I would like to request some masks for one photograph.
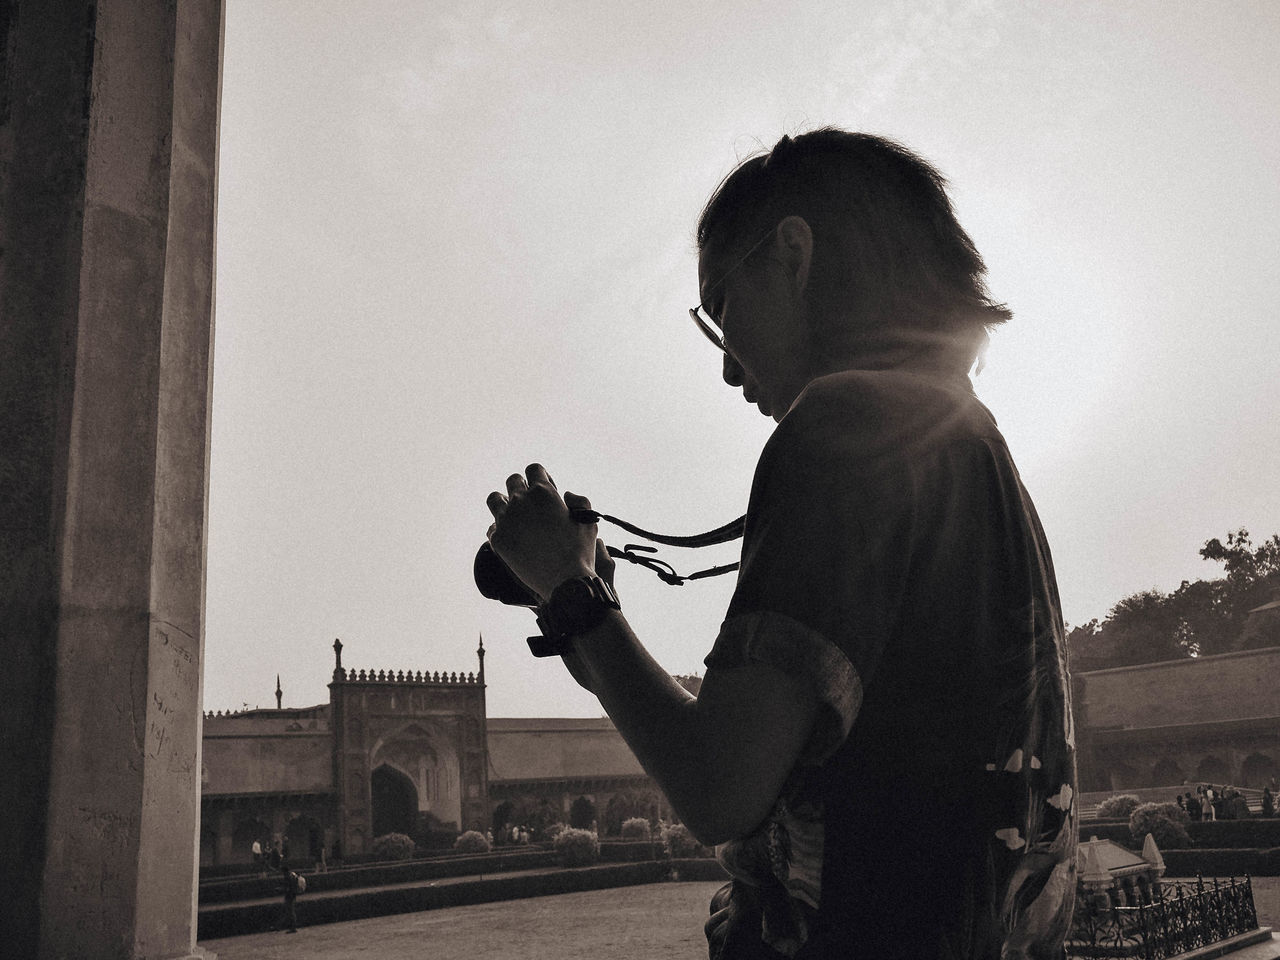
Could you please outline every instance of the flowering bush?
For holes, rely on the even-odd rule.
[[[650,839],[651,835],[650,825],[647,819],[639,817],[633,817],[624,821],[621,826],[621,838],[627,840],[633,840],[637,839],[646,840]]]
[[[548,824],[542,829],[540,839],[550,841],[554,841],[559,834],[569,828],[562,822],[553,822]]]
[[[673,824],[666,828],[663,837],[667,853],[670,857],[680,859],[702,857],[708,856],[710,852],[706,847],[699,843],[686,826],[682,824]]]
[[[597,836],[591,831],[575,828],[568,828],[561,831],[554,840],[553,846],[564,866],[581,866],[595,863],[599,857],[599,844]]]
[[[1175,803],[1171,802],[1141,804],[1134,809],[1129,819],[1129,830],[1134,843],[1142,845],[1148,832],[1153,836],[1157,845],[1162,849],[1191,847],[1192,842],[1184,825],[1189,822],[1189,815]]]
[[[487,838],[481,832],[470,830],[459,835],[453,845],[453,850],[464,853],[485,853],[490,851],[491,846]]]
[[[1135,794],[1116,794],[1099,803],[1097,810],[1097,816],[1102,819],[1127,819],[1140,804],[1140,800]]]
[[[412,858],[415,847],[414,841],[407,835],[400,833],[390,833],[379,837],[374,840],[371,851],[376,860],[406,860]]]

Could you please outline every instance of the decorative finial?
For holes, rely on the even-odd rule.
[[[282,690],[280,682],[280,675],[277,673],[277,684],[275,692],[277,703],[277,709],[282,709]]]
[[[479,671],[478,676],[480,684],[484,684],[484,666],[485,650],[483,644],[483,636],[481,632],[479,635],[479,647],[477,652],[479,663]]]

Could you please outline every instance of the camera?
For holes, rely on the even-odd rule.
[[[486,542],[478,549],[473,566],[473,576],[480,593],[486,598],[499,601],[503,604],[536,608],[539,603],[537,596],[521,582],[498,556],[490,544]]]

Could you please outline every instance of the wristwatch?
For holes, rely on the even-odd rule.
[[[537,624],[543,635],[528,638],[529,647],[535,658],[560,655],[568,651],[571,638],[586,632],[598,625],[610,610],[620,610],[620,603],[612,587],[598,576],[578,576],[565,581],[555,588],[547,601],[537,608]]]

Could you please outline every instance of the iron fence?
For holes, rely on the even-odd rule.
[[[1162,960],[1257,929],[1258,925],[1250,877],[1242,879],[1204,881],[1201,877],[1194,884],[1168,883],[1162,885],[1158,897],[1135,906],[1118,906],[1099,903],[1097,898],[1080,895],[1067,944],[1067,956],[1079,958],[1142,958],[1146,960]]]

